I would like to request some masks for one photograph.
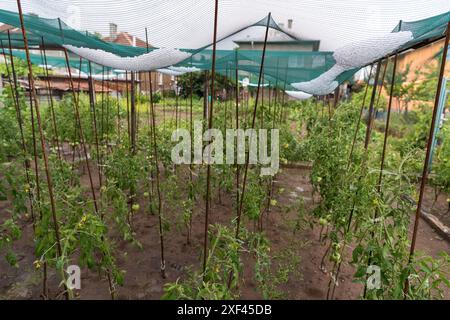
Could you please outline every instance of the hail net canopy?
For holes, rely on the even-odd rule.
[[[319,2],[312,0],[300,1],[288,0],[268,1],[220,0],[218,16],[218,47],[216,65],[217,71],[234,79],[236,73],[231,71],[238,69],[240,81],[245,77],[252,83],[259,73],[262,51],[258,46],[268,25],[271,31],[268,40],[271,44],[266,53],[263,75],[265,84],[280,87],[290,91],[291,95],[305,97],[303,93],[321,95],[331,92],[341,83],[352,77],[358,70],[384,57],[429,43],[442,37],[450,20],[450,0],[431,0],[426,2],[417,0],[373,1],[350,0],[346,1],[325,0]],[[86,72],[89,66],[94,73],[101,70],[158,71],[174,75],[211,69],[212,65],[212,48],[214,13],[214,1],[208,0],[174,1],[148,0],[92,0],[88,1],[76,0],[51,1],[47,0],[23,0],[22,4],[29,45],[33,47],[65,48],[72,53],[71,66]],[[22,36],[20,32],[10,33],[0,27],[0,41],[6,53],[10,48],[17,57],[24,58]],[[20,27],[16,0],[2,0],[0,7],[0,23],[15,27]],[[311,50],[286,50],[276,44],[289,42],[299,44],[313,44]],[[115,43],[111,32],[118,29],[131,39],[129,45]],[[55,66],[64,65],[63,58],[51,57],[47,63]],[[32,63],[44,64],[41,55],[31,54]],[[251,46],[241,47],[236,44],[243,41]]]

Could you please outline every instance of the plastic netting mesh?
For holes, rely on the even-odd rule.
[[[448,21],[450,21],[450,11],[449,11],[442,14],[424,19],[416,21],[406,22],[408,21],[400,21],[397,25],[393,30],[393,32],[408,31],[412,32],[413,39],[403,47],[407,47],[425,40],[429,40],[430,41],[441,36],[445,32]]]
[[[263,72],[264,80],[271,85],[289,89],[295,88],[312,94],[326,94],[353,75],[358,69],[398,50],[402,50],[442,37],[450,17],[450,5],[448,1],[432,0],[433,4],[416,1],[379,1],[375,5],[367,1],[350,0],[346,2],[327,0],[321,2],[284,0],[278,1],[238,1],[222,0],[219,1],[217,71],[232,78],[236,76],[231,70],[239,69],[239,77],[254,80],[259,73],[262,54],[261,49],[246,50],[235,50],[236,44],[232,41],[244,37],[247,42],[260,41],[266,26],[270,26],[269,41],[288,40],[298,41],[309,40],[321,41],[319,50],[332,49],[327,51],[290,51],[267,48]],[[191,71],[208,70],[212,68],[212,54],[211,45],[214,15],[214,1],[201,0],[193,1],[155,1],[63,0],[59,1],[35,0],[23,2],[29,44],[33,46],[64,47],[85,59],[112,69],[134,70],[157,70],[176,75]],[[111,22],[119,24],[122,29],[145,40],[144,45],[125,45],[102,40]],[[4,0],[0,6],[0,22],[16,27],[20,27],[16,1]],[[21,33],[7,34],[0,31],[0,39],[3,45],[10,43],[16,49],[24,48]],[[78,68],[79,59],[74,58],[69,62],[73,68]],[[49,62],[59,66],[64,62],[53,59]],[[271,20],[266,20],[268,11],[273,14]],[[37,55],[32,62],[42,64]],[[285,27],[279,21],[288,21],[289,26]],[[253,30],[250,36],[245,37],[247,30]],[[87,60],[82,65],[82,71],[86,70]],[[19,57],[21,52],[13,52]]]
[[[86,74],[92,73],[93,74],[99,74],[103,72],[114,72],[114,69],[105,67],[96,64],[90,63],[86,59],[78,58],[73,58],[69,58],[69,63],[71,68],[79,70]],[[36,54],[30,53],[30,59],[33,64],[39,66],[44,66],[46,65],[53,68],[58,68],[65,69],[67,66],[67,62],[65,58],[61,57],[51,56],[47,54]],[[23,60],[27,59],[24,51],[13,50],[12,53],[13,56]],[[9,56],[11,52],[7,49],[4,49],[4,53]],[[3,50],[0,50],[0,53],[3,53]]]

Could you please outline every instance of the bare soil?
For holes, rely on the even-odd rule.
[[[120,268],[126,271],[124,286],[117,288],[117,299],[160,299],[163,294],[164,285],[186,276],[188,268],[200,269],[203,240],[204,200],[199,200],[194,210],[192,244],[187,246],[185,229],[176,227],[177,214],[167,207],[165,213],[172,224],[170,230],[165,233],[166,265],[167,279],[162,279],[160,272],[160,249],[157,217],[144,212],[147,205],[146,200],[140,196],[140,210],[133,218],[133,224],[136,237],[143,245],[142,249],[122,240],[117,231],[111,228],[109,238],[115,242],[117,262]],[[320,232],[319,228],[311,228],[304,222],[300,231],[294,232],[294,226],[297,216],[295,206],[302,196],[307,213],[313,208],[314,203],[308,170],[297,168],[285,168],[276,178],[274,185],[274,197],[278,203],[264,219],[263,227],[271,243],[271,252],[276,253],[289,248],[291,254],[301,257],[297,272],[280,288],[289,299],[326,299],[329,276],[319,268],[326,246],[319,240]],[[14,251],[19,254],[19,267],[15,268],[10,266],[3,257],[5,252],[0,252],[0,299],[41,299],[41,271],[36,271],[33,265],[35,259],[32,227],[30,221],[22,221],[23,237],[13,244]],[[82,288],[78,293],[78,299],[110,299],[107,279],[95,272],[85,269],[82,273]],[[440,238],[426,222],[421,221],[417,243],[417,249],[433,256],[442,251],[450,252],[450,244]],[[352,282],[354,270],[352,266],[344,263],[335,296],[336,299],[358,299],[362,291],[361,285]],[[258,299],[262,297],[255,281],[253,272],[254,257],[245,253],[242,258],[244,263],[243,280],[240,287],[242,299]],[[210,220],[211,224],[217,223],[228,224],[235,215],[230,195],[223,195],[221,203],[213,201]],[[58,277],[50,270],[49,275],[50,296],[55,296],[58,290]],[[8,201],[0,202],[0,222],[7,216]],[[98,188],[97,172],[93,171],[94,182]],[[253,230],[253,224],[246,221],[245,225],[249,230]],[[87,178],[85,174],[82,179],[82,184],[87,185]]]
[[[428,212],[436,216],[446,227],[450,228],[450,205],[448,200],[450,199],[450,195],[443,193],[437,193],[433,187],[427,186],[425,190],[424,197],[424,209]]]

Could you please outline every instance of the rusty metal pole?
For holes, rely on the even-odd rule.
[[[30,109],[30,118],[32,135],[33,155],[34,160],[35,182],[36,192],[37,206],[39,211],[40,217],[42,220],[41,199],[41,190],[40,186],[39,167],[39,158],[37,144],[36,136],[35,119],[34,114],[35,114],[33,106],[33,97],[31,93],[31,84],[30,86],[30,93],[29,97]],[[28,77],[29,85],[31,82],[29,74]]]
[[[386,75],[387,69],[389,62],[389,57],[388,59],[387,57],[386,62],[383,72],[381,80],[380,88],[378,94],[376,105],[377,109],[378,108],[381,96],[382,91],[384,86],[385,77]]]
[[[35,231],[36,218],[34,212],[33,195],[31,189],[30,168],[30,164],[28,159],[28,153],[26,147],[26,143],[24,134],[23,129],[23,121],[21,111],[20,109],[19,96],[17,88],[17,77],[15,71],[12,52],[11,48],[11,44],[10,35],[8,29],[9,46],[10,50],[11,68],[11,73],[13,74],[14,84],[10,74],[9,69],[7,58],[4,48],[2,40],[0,42],[2,49],[2,53],[4,57],[5,66],[6,68],[7,76],[11,91],[11,95],[13,99],[16,112],[16,116],[19,127],[21,141],[21,145],[23,154],[26,179],[28,186],[28,195],[30,210],[33,226],[33,231]]]
[[[175,95],[175,128],[178,129],[178,125],[179,125],[178,121],[179,113],[179,105],[178,88],[178,79],[176,76],[174,81]]]
[[[159,180],[159,176],[158,155],[156,143],[157,143],[155,113],[153,99],[153,86],[152,82],[151,71],[148,72],[149,80],[149,92],[150,114],[152,127],[150,129],[150,134],[152,135],[153,141],[152,140],[154,158],[154,162],[156,174],[156,184],[158,199],[158,223],[159,227],[160,247],[161,260],[160,263],[160,270],[162,278],[166,278],[165,267],[164,244],[164,236],[162,222],[162,201],[160,184]],[[149,52],[148,35],[148,31],[145,27],[147,52]],[[153,190],[153,177],[151,172],[152,184],[152,192]],[[153,170],[150,171],[153,172]]]
[[[134,155],[136,152],[136,120],[135,89],[135,74],[132,70],[131,75],[131,82],[130,91],[131,89],[130,98],[130,120],[131,128],[130,126],[131,140],[131,150]]]
[[[235,122],[236,130],[240,129],[239,128],[239,80],[238,76],[239,72],[238,65],[238,52],[236,48],[235,55],[235,75],[236,79],[235,96]],[[239,165],[236,160],[236,212],[236,216],[239,216],[239,208],[238,203],[239,205],[240,189],[240,184],[239,180],[240,176],[240,169]]]
[[[56,144],[58,157],[60,161],[62,159],[61,154],[62,149],[60,145],[57,127],[56,120],[56,115],[55,117],[53,98],[52,91],[50,83],[49,72],[48,67],[47,56],[45,46],[44,38],[42,35],[41,39],[42,47],[42,52],[45,68],[45,75],[47,79],[46,84],[47,82],[49,101],[50,111],[51,113],[52,121]],[[9,31],[8,29],[8,33],[9,35]]]
[[[104,145],[104,140],[105,136],[104,133],[105,129],[104,122],[104,105],[105,85],[105,68],[103,65],[102,69],[101,86],[101,112],[100,116],[101,116],[100,122],[101,138],[102,145]]]
[[[354,135],[350,152],[347,164],[347,171],[350,165],[351,161],[351,160],[356,142],[358,132],[359,132],[360,125],[364,108],[365,102],[366,99],[369,86],[370,77],[371,77],[373,69],[373,65],[372,63],[370,70],[368,79],[367,84],[363,98],[363,101],[361,106],[359,115]]]
[[[419,196],[415,217],[414,226],[412,237],[408,262],[408,265],[411,264],[414,254],[420,218],[421,218],[421,214],[424,192],[428,177],[428,169],[432,146],[432,139],[437,117],[439,101],[441,93],[443,77],[445,72],[446,59],[448,51],[449,42],[450,34],[450,22],[448,22],[447,27],[440,70],[434,104],[432,119],[428,137],[427,145],[426,150],[426,156],[424,162],[423,171],[421,181]],[[404,291],[405,299],[409,289],[409,282],[407,277],[404,286]]]
[[[81,120],[79,109],[79,102],[77,96],[75,92],[74,84],[69,61],[68,53],[66,49],[64,49],[65,57],[67,65],[70,85],[74,101],[75,114],[76,118],[76,122],[78,122],[78,131],[84,155],[87,170],[89,179],[94,206],[95,210],[97,214],[99,213],[96,198],[92,175],[90,167],[88,153],[84,136]]]
[[[118,75],[116,75],[116,98],[117,104],[116,108],[117,124],[117,143],[120,143],[120,127],[121,123],[120,110],[120,106],[119,87],[119,82]]]
[[[89,162],[88,152],[85,141],[79,109],[79,101],[77,96],[75,92],[75,88],[71,70],[70,62],[68,52],[66,48],[63,48],[66,64],[68,72],[69,82],[73,98],[74,104],[75,118],[75,124],[78,124],[78,132],[80,139],[81,146],[83,150],[85,161],[86,166],[88,174],[91,191],[92,196],[94,205],[95,213],[99,214],[94,185]],[[61,21],[58,17],[58,21],[62,40],[64,40],[64,36]]]
[[[131,145],[131,139],[130,124],[130,120],[129,101],[129,95],[128,76],[128,71],[125,71],[125,82],[126,100],[127,118],[127,127],[128,141]]]
[[[110,90],[111,86],[110,81],[109,79],[106,79],[106,117],[105,122],[106,120],[105,128],[106,126],[105,141],[105,147],[106,145],[105,153],[108,154],[108,153],[109,147],[108,149],[109,143],[109,131],[110,125],[109,127],[110,111],[110,101],[111,103]],[[108,71],[108,75],[109,77],[109,73]]]
[[[395,82],[395,77],[397,65],[398,56],[396,53],[394,57],[394,62],[393,66],[390,91],[389,98],[388,106],[386,123],[385,130],[383,145],[382,153],[381,157],[380,172],[377,186],[378,192],[381,192],[381,186],[384,167],[386,151],[390,125],[391,114],[393,95],[394,86]],[[387,68],[387,63],[386,65],[385,72]]]
[[[39,104],[36,93],[35,89],[32,66],[30,56],[27,38],[27,33],[25,27],[24,19],[22,10],[21,1],[17,0],[17,3],[20,21],[27,63],[30,79],[30,93],[35,103],[35,111],[37,116],[38,128],[40,136],[40,140],[45,170],[51,208],[52,218],[53,225],[55,233],[57,254],[60,258],[62,255],[62,249],[61,245],[58,221],[56,213],[56,207],[53,190],[53,184],[51,175],[49,170],[47,153],[45,143],[45,139],[42,127],[41,117],[40,113]],[[65,297],[68,301],[69,295],[66,287],[65,293]],[[65,288],[65,282],[64,285]]]
[[[380,74],[381,64],[381,59],[380,59],[377,64],[377,68],[374,83],[373,89],[370,102],[369,109],[368,119],[366,131],[366,135],[365,140],[364,149],[367,150],[370,140],[372,128],[374,113],[374,105],[377,88]]]
[[[94,134],[95,144],[97,156],[97,161],[99,181],[100,187],[102,184],[102,176],[100,168],[101,166],[101,160],[99,146],[99,140],[98,136],[97,123],[95,93],[95,83],[92,77],[92,66],[90,61],[88,62],[89,68],[89,75],[88,79],[89,85],[89,96],[90,106],[92,110],[93,134]]]
[[[271,19],[271,13],[269,13],[266,28],[265,37],[262,54],[259,74],[258,83],[255,100],[253,112],[252,117],[252,124],[251,129],[255,128],[257,109],[262,79],[264,68],[265,55],[266,51],[268,35],[270,21]],[[242,185],[242,190],[239,201],[237,207],[236,227],[236,231],[235,235],[236,239],[239,239],[240,223],[242,214],[243,206],[243,201],[245,196],[247,176],[249,163],[249,151],[246,154],[246,159],[244,167],[244,173]],[[233,275],[233,271],[230,271],[228,278],[228,289],[230,289],[232,283]],[[250,135],[249,141],[252,142],[252,138]],[[238,87],[238,79],[236,79],[237,85]],[[239,194],[239,188],[238,190],[238,196]],[[236,101],[238,102],[238,98]],[[237,69],[236,74],[237,76]]]
[[[194,147],[194,143],[191,137],[191,151],[189,169],[189,190],[190,206],[188,228],[187,243],[189,244],[191,243],[192,225],[193,208],[194,204],[193,175],[193,171],[192,156]],[[193,137],[193,83],[192,72],[190,72],[189,77],[189,84],[190,88],[189,97],[190,102],[189,109],[189,124],[190,136]],[[192,56],[191,58],[191,67],[192,65]]]
[[[370,140],[373,122],[374,106],[376,94],[380,73],[382,59],[379,59],[377,65],[377,69],[369,107],[369,115],[367,125],[365,141],[364,148],[364,157],[362,161],[362,170],[365,170],[366,166],[366,162]],[[349,231],[352,223],[355,209],[355,198],[357,198],[359,194],[360,188],[356,192],[353,202],[352,210],[351,210],[348,221],[347,226],[344,233],[344,240],[346,235]],[[335,282],[332,291],[331,288],[331,278],[330,280],[327,295],[327,301],[330,297],[331,292],[331,300],[334,296],[336,286]],[[338,279],[341,267],[342,261],[334,264],[335,275],[335,279]],[[363,176],[362,172],[358,180],[361,180]],[[343,247],[341,250],[341,255],[343,255]]]
[[[160,244],[161,262],[160,269],[162,278],[166,278],[165,269],[164,246],[164,238],[162,222],[162,201],[160,184],[159,180],[159,176],[158,155],[156,143],[157,143],[155,113],[153,99],[153,91],[152,84],[151,75],[149,72],[150,101],[150,105],[151,109],[150,110],[152,121],[152,130],[151,130],[153,138],[153,146],[154,160],[156,175],[156,184],[158,199],[158,220],[159,228]]]
[[[392,106],[393,92],[395,84],[395,77],[397,65],[398,56],[396,52],[394,57],[394,61],[392,73],[390,89],[388,106],[388,110],[385,129],[382,153],[381,157],[380,170],[377,186],[377,190],[380,195],[381,192],[381,187],[386,153],[388,136],[389,136],[389,131],[391,115]],[[363,296],[365,299],[367,292],[367,283],[365,283],[363,292]],[[372,253],[370,253],[367,265],[371,265],[372,259]],[[378,214],[378,209],[376,207],[374,217],[374,225]],[[386,64],[385,71],[384,69],[383,80],[386,71],[389,60],[387,59]],[[375,233],[372,230],[371,235],[372,239]]]
[[[208,129],[212,129],[213,121],[214,92],[215,86],[216,57],[217,35],[218,13],[218,0],[215,0],[214,26],[213,43],[212,61],[211,78],[211,101],[210,105],[209,114]],[[206,272],[207,255],[208,243],[208,222],[210,207],[210,192],[211,174],[210,155],[209,157],[207,167],[207,174],[206,197],[206,201],[204,231],[203,273],[203,277],[205,278]]]
[[[280,107],[280,116],[279,123],[281,123],[283,119],[283,115],[285,111],[285,106],[286,90],[288,74],[288,66],[286,66],[285,71],[285,75],[283,88],[282,93],[282,98],[281,96],[282,101]]]
[[[255,125],[258,102],[264,67],[265,56],[267,44],[268,34],[271,17],[271,13],[269,13],[268,18],[265,35],[265,37],[262,54],[259,75],[258,84],[255,101],[253,113],[252,125],[251,129],[254,129]],[[237,218],[236,231],[236,238],[239,238],[240,224],[242,213],[246,187],[246,183],[249,163],[249,152],[246,155],[246,164],[245,162],[243,181],[241,197],[240,198],[239,209]]]

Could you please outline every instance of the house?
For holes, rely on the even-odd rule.
[[[278,29],[270,29],[268,34],[266,46],[266,51],[314,52],[319,50],[320,40],[299,39],[298,37],[292,35],[293,19],[287,19],[287,28],[284,27],[284,23],[277,23]],[[249,50],[262,51],[264,46],[265,36],[260,27],[258,31],[253,27],[238,34],[237,38],[232,40],[239,50]],[[273,90],[269,88],[266,89],[262,88],[262,102],[267,101],[275,96]],[[254,93],[246,87],[243,93],[243,99],[248,99],[248,96],[254,94]],[[240,74],[245,77],[251,78],[251,75],[241,71]],[[292,60],[292,66],[295,67],[296,62]],[[287,100],[292,98],[286,96]],[[244,65],[246,62],[242,62]]]
[[[51,66],[51,72],[50,90],[55,98],[59,97],[71,89],[66,66],[60,67]],[[126,90],[125,77],[125,73],[117,77],[112,75],[105,75],[105,80],[102,81],[102,75],[94,77],[95,86],[94,84],[95,93],[108,92],[116,92],[118,88],[122,93]],[[117,32],[117,25],[110,23],[110,35],[103,40],[124,45],[146,47],[146,42],[126,32]],[[157,92],[162,90],[166,91],[170,91],[174,90],[175,78],[168,75],[164,75],[152,71],[153,91]],[[72,68],[72,75],[75,82],[79,81],[81,85],[75,84],[76,90],[87,91],[88,89],[88,82],[87,75],[83,74],[80,76],[78,70]],[[148,73],[141,73],[136,75],[137,88],[147,93],[149,82]],[[5,33],[9,31],[12,34],[21,34],[21,29],[8,25],[4,24],[0,26],[0,32]],[[49,58],[54,57],[65,58],[63,50],[47,50],[45,55]],[[48,94],[48,84],[45,80],[39,87],[38,94],[42,96],[41,98],[46,99]],[[41,55],[41,50],[30,50],[30,54]],[[4,76],[2,81],[0,77],[0,88],[2,88],[6,80]],[[78,56],[69,53],[70,58],[78,59]],[[26,88],[26,79],[21,84]],[[5,50],[9,44],[3,42]],[[46,79],[43,75],[39,75],[39,79]],[[3,63],[3,56],[0,62]]]
[[[0,33],[4,33],[5,34],[9,31],[11,35],[20,35],[20,37],[22,33],[21,29],[10,25],[4,24],[0,26]],[[57,57],[64,58],[65,54],[61,51],[55,50],[47,50],[46,53],[47,57]],[[31,55],[32,54],[39,54],[40,56],[41,52],[38,50],[30,50]],[[5,47],[5,50],[8,46],[8,43],[2,42]]]
[[[287,22],[287,33],[282,32],[274,29],[270,29],[266,46],[266,50],[271,51],[319,51],[320,40],[314,40],[298,39],[288,35],[292,29],[293,23],[293,19],[289,19]],[[240,50],[257,50],[261,51],[263,49],[264,41],[264,36],[247,35],[244,39],[237,39],[232,41],[239,47]],[[278,26],[284,31],[284,23],[279,23]]]
[[[271,51],[318,51],[320,43],[320,40],[302,40],[286,39],[275,37],[267,41],[266,50]],[[253,39],[237,40],[233,41],[239,46],[239,49],[246,50],[262,50],[264,43],[264,39],[260,38]]]
[[[141,39],[135,36],[128,33],[129,32],[118,31],[118,26],[114,23],[109,23],[109,36],[103,38],[104,41],[123,45],[146,48],[147,47],[147,43]],[[173,91],[176,83],[176,79],[172,76],[166,75],[156,72],[152,72],[152,88],[153,92],[168,91]],[[136,80],[140,80],[139,81],[140,90],[144,92],[148,92],[149,88],[149,77],[148,72],[143,72],[136,75]],[[150,49],[152,47],[149,43]]]
[[[426,74],[430,72],[433,68],[435,70],[439,68],[437,57],[441,56],[444,44],[444,39],[440,40],[416,49],[403,52],[398,56],[397,69],[397,74],[404,72],[409,68],[408,72],[405,76],[404,86],[412,83],[416,86],[426,80]],[[434,103],[431,101],[421,101],[413,100],[408,102],[408,109],[415,109],[420,105],[427,104],[431,107]],[[392,109],[399,112],[405,108],[405,103],[400,100],[402,99],[393,99],[392,104]],[[450,83],[450,61],[447,60],[444,76]],[[384,96],[388,98],[388,90],[384,89]]]
[[[49,74],[48,78],[45,74],[36,75],[35,87],[39,100],[46,103],[50,95],[51,94],[54,99],[59,100],[66,94],[71,93],[71,87],[68,75],[67,69],[65,65],[59,67],[49,66]],[[75,92],[89,92],[89,81],[87,75],[78,73],[78,70],[72,70],[72,73]],[[114,90],[102,84],[101,79],[94,79],[93,84],[95,94],[108,93],[112,93]],[[0,26],[0,33],[6,33],[9,31],[11,35],[22,34],[21,29],[8,25],[4,24]],[[46,50],[46,54],[47,58],[56,58],[65,59],[65,53],[61,50]],[[30,91],[29,83],[27,78],[20,78],[18,81],[18,85],[25,89],[28,95]],[[0,93],[1,90],[9,80],[7,79],[6,75],[0,75]],[[41,50],[32,50],[30,50],[30,55],[37,55],[41,56]],[[0,55],[0,63],[4,64],[4,57]],[[8,49],[8,43],[3,42],[4,49]],[[79,57],[69,54],[71,58],[77,58]]]
[[[7,33],[8,29],[9,30],[11,34],[16,34],[21,33],[21,30],[18,28],[5,24],[4,24],[0,26],[0,33]]]
[[[426,72],[428,67],[437,67],[437,57],[442,54],[442,50],[444,45],[444,39],[440,40],[432,43],[422,47],[414,50],[410,50],[403,53],[398,57],[398,70],[405,70],[409,64],[409,72],[406,81],[409,82],[414,80],[419,83],[425,79],[423,75],[416,76],[416,71]],[[446,63],[446,76],[449,77],[450,75],[450,63]]]
[[[48,77],[44,76],[40,76],[35,82],[35,88],[40,101],[47,102],[51,94],[52,98],[56,100],[61,100],[63,96],[72,92],[70,83],[68,80],[67,76],[61,75],[49,75]],[[89,92],[90,85],[89,84],[89,79],[85,76],[81,77],[73,77],[74,91],[77,92]],[[113,90],[101,84],[101,81],[95,80],[93,82],[94,86],[94,90],[96,94],[106,93],[113,94]],[[19,80],[20,85],[28,91],[30,90],[28,80]]]

